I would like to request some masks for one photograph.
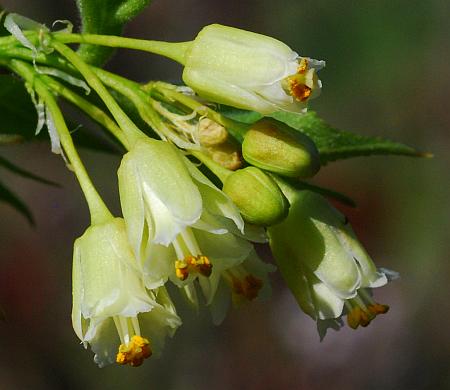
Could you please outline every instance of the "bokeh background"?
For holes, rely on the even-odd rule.
[[[358,203],[358,209],[341,208],[349,217],[362,241],[379,265],[400,271],[401,279],[375,292],[378,300],[391,306],[390,313],[378,318],[366,329],[333,331],[320,344],[314,323],[299,310],[277,273],[273,275],[274,294],[268,303],[256,303],[231,313],[220,327],[213,326],[205,312],[197,314],[181,309],[185,324],[169,342],[162,358],[149,361],[139,369],[119,367],[97,368],[92,361],[92,354],[81,347],[70,326],[72,241],[82,233],[88,224],[88,213],[79,189],[59,157],[51,154],[47,143],[1,147],[1,154],[37,173],[62,183],[63,189],[51,188],[1,172],[2,180],[11,185],[31,207],[38,225],[33,229],[11,208],[0,203],[0,303],[7,315],[7,321],[0,324],[0,389],[224,389],[450,389],[450,287],[449,237],[450,59],[450,2],[443,0],[393,0],[362,1],[288,0],[282,1],[154,0],[153,4],[127,27],[126,35],[150,39],[191,40],[205,24],[217,22],[271,35],[285,42],[303,55],[326,60],[328,65],[320,74],[324,84],[323,95],[311,104],[322,116],[337,127],[365,134],[386,136],[435,154],[434,159],[416,159],[400,157],[379,157],[352,159],[326,166],[313,181],[351,195]],[[136,80],[163,79],[178,82],[181,68],[169,61],[147,54],[120,50],[107,67]],[[56,19],[78,20],[76,8],[71,0],[1,0],[3,7],[49,24]],[[82,151],[83,156],[103,196],[115,211],[119,211],[115,172],[119,159],[105,154]]]

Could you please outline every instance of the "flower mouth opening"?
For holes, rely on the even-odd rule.
[[[299,63],[296,74],[286,77],[283,81],[283,87],[287,93],[296,99],[297,101],[304,102],[312,95],[313,91],[318,85],[318,81],[316,71],[314,68],[309,68],[309,64],[307,58],[302,58]]]
[[[133,367],[137,367],[141,365],[145,359],[151,356],[152,352],[149,340],[140,335],[140,329],[137,317],[127,317],[115,316],[113,319],[121,341],[116,358],[116,362],[121,365],[129,365]]]
[[[345,302],[347,309],[347,324],[353,329],[357,329],[358,326],[367,327],[374,318],[378,315],[387,313],[389,309],[389,306],[375,302],[366,290],[363,289],[359,291],[357,296]]]

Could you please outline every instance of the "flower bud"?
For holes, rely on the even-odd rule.
[[[324,62],[301,57],[286,45],[276,39],[259,34],[217,24],[213,24],[203,28],[192,43],[185,55],[184,64],[183,81],[198,94],[208,100],[266,114],[281,110],[300,112],[305,108],[308,99],[320,95],[321,83],[317,76],[317,71],[324,66]]]
[[[285,176],[292,177],[306,178],[314,176],[320,168],[319,154],[313,142],[306,136],[300,133],[291,131],[287,126],[272,120],[264,119],[254,124],[250,130],[246,133],[242,146],[243,157],[249,163],[260,168]]]
[[[287,216],[289,205],[287,200],[273,179],[257,168],[253,167],[248,167],[230,174],[224,182],[223,190],[232,200],[236,204],[245,220],[252,224],[264,226],[269,226],[279,222]]]

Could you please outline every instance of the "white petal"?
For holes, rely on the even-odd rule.
[[[341,316],[342,314],[344,304],[344,300],[340,298],[330,289],[323,283],[318,282],[312,284],[312,297],[316,314],[318,319],[326,319],[337,318]]]
[[[147,253],[145,262],[143,268],[143,276],[145,284],[148,289],[154,289],[164,285],[170,276],[174,273],[175,265],[176,255],[172,246],[167,247],[159,244],[149,244],[147,247]]]
[[[189,172],[196,183],[202,197],[204,210],[205,208],[210,215],[221,216],[232,220],[240,231],[242,232],[244,228],[244,222],[238,209],[228,196],[214,185],[205,175],[186,158],[183,159]]]
[[[359,265],[362,278],[361,283],[361,287],[379,287],[384,285],[388,282],[386,276],[382,273],[378,272],[376,267],[372,260],[364,248],[358,240],[349,223],[336,229],[339,239],[348,252],[352,255]]]
[[[120,344],[120,340],[112,318],[107,318],[107,319],[94,322],[93,321],[88,333],[89,339],[86,340],[90,345],[93,352],[95,353],[94,360],[100,368],[104,367],[107,365],[115,363],[118,350]]]
[[[223,271],[238,265],[245,260],[253,249],[253,246],[247,241],[237,237],[229,233],[218,235],[203,231],[196,230],[194,233],[203,254],[209,258],[212,264],[212,273],[208,278],[202,277],[199,280],[203,293],[208,304],[211,302],[215,294]]]
[[[136,161],[126,154],[123,158],[120,166],[118,170],[118,175],[120,198],[122,211],[126,224],[127,234],[133,249],[135,255],[141,263],[143,260],[144,250],[147,243],[143,241],[145,213],[143,194],[142,193],[141,180],[137,166]]]
[[[344,326],[343,322],[341,318],[340,318],[335,319],[317,320],[317,329],[319,334],[320,340],[322,342],[325,337],[328,329],[333,329],[337,331]]]
[[[73,260],[72,279],[72,294],[73,298],[72,313],[72,324],[75,332],[79,339],[83,341],[83,323],[81,311],[81,302],[83,297],[83,293],[82,278],[80,267],[80,255],[78,247],[77,241],[75,241],[74,248]]]
[[[253,87],[253,91],[267,100],[277,105],[288,105],[294,103],[293,97],[287,94],[282,87],[281,82],[277,82],[270,85],[259,86]]]
[[[270,114],[279,109],[269,101],[266,100],[252,91],[240,86],[229,83],[215,77],[208,73],[206,74],[198,70],[185,68],[183,74],[183,81],[190,86],[202,97],[207,100],[213,101],[218,103],[230,105],[242,109],[251,110],[265,114]]]
[[[136,261],[127,240],[123,219],[116,218],[105,224],[91,226],[77,241],[79,264],[79,273],[81,280],[83,295],[81,305],[81,312],[85,318],[108,317],[117,315],[134,316],[139,312],[151,310],[152,305],[136,269]]]
[[[138,318],[141,329],[141,335],[150,340],[150,346],[154,356],[157,357],[161,354],[167,336],[172,337],[177,327],[181,325],[181,320],[177,315],[166,309],[162,306],[158,305],[149,312],[141,314]]]
[[[187,221],[177,221],[177,220],[172,213],[172,210],[168,208],[165,202],[158,197],[150,186],[145,181],[143,184],[143,191],[146,208],[148,212],[146,219],[149,226],[150,237],[153,243],[160,244],[168,246],[185,227],[193,223],[193,221],[185,222]]]
[[[139,179],[142,183],[143,193],[146,203],[146,207],[150,207],[153,222],[148,226],[155,230],[148,232],[154,242],[168,245],[175,237],[181,229],[194,223],[200,218],[202,207],[202,200],[199,192],[192,180],[183,162],[181,153],[172,145],[166,142],[146,139],[137,143],[128,154],[134,160],[139,172]]]

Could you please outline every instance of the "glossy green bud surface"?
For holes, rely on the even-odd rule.
[[[290,177],[306,178],[314,176],[320,168],[319,154],[313,142],[306,135],[291,131],[286,125],[266,118],[254,124],[250,130],[245,135],[242,147],[243,157],[249,163],[260,168],[285,176]]]
[[[289,207],[289,203],[279,188],[275,181],[259,169],[254,167],[248,167],[237,171],[230,175],[224,182],[223,190],[232,200],[236,204],[245,220],[252,224],[263,226],[270,226],[283,220],[287,215]]]

